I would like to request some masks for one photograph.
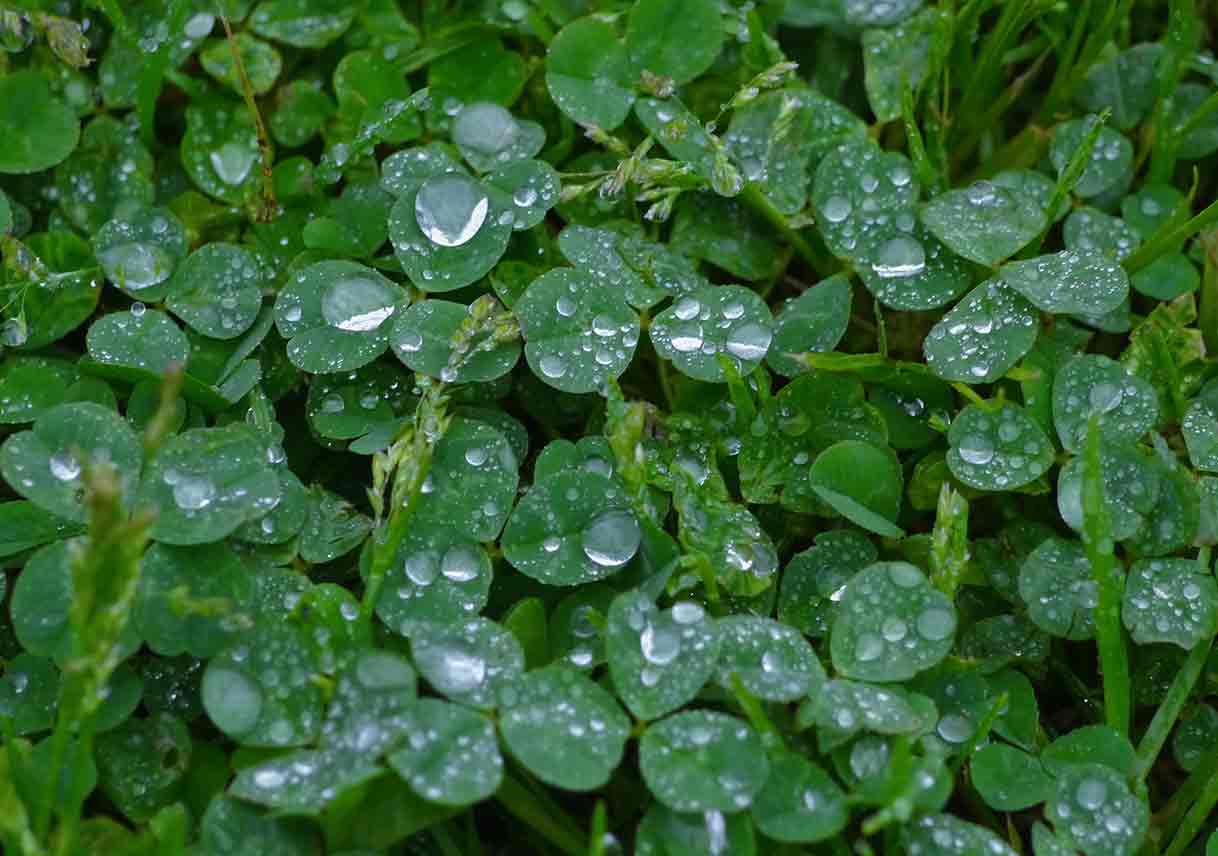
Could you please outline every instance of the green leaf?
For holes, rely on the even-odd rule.
[[[988,829],[947,814],[937,814],[922,817],[905,828],[904,836],[909,853],[933,852],[942,856],[969,856],[976,853],[994,854],[994,856],[1016,856],[1016,851],[1000,837]]]
[[[464,159],[480,174],[502,166],[531,158],[540,152],[545,143],[545,131],[537,122],[515,119],[505,107],[492,102],[477,101],[463,105],[452,119],[450,128],[452,139]]]
[[[626,49],[636,77],[644,71],[672,79],[678,84],[686,83],[705,72],[718,56],[724,39],[724,31],[719,6],[710,0],[638,0],[630,10],[626,32]]]
[[[247,521],[260,518],[276,504],[281,494],[279,480],[269,466],[265,444],[254,430],[243,424],[235,423],[223,427],[190,429],[168,440],[144,473],[139,493],[140,502],[160,510],[152,532],[156,539],[169,544],[186,545],[207,543],[225,537]]]
[[[1136,231],[1124,221],[1093,208],[1085,207],[1076,209],[1068,216],[1063,229],[1063,239],[1067,249],[1082,251],[1099,251],[1118,261],[1122,261],[1136,249],[1141,241]]]
[[[4,676],[0,678],[0,714],[11,723],[14,733],[24,735],[49,730],[54,722],[60,687],[60,676],[51,659],[21,652],[7,663]]]
[[[1148,114],[1154,104],[1156,93],[1156,69],[1163,52],[1163,45],[1155,43],[1143,43],[1131,47],[1092,66],[1080,83],[1075,94],[1075,100],[1083,109],[1096,113],[1106,109],[1112,110],[1111,120],[1116,127],[1125,130],[1132,129]]]
[[[186,547],[174,547],[155,543],[143,557],[133,622],[141,636],[153,651],[167,658],[187,653],[200,658],[213,657],[231,642],[247,618],[241,612],[252,596],[252,583],[248,570],[230,548],[221,543]]]
[[[1218,411],[1208,401],[1198,400],[1193,402],[1185,413],[1180,426],[1192,466],[1199,470],[1211,472],[1218,471]]]
[[[684,813],[673,811],[661,803],[653,801],[638,827],[635,839],[636,851],[642,853],[662,853],[668,856],[701,856],[722,845],[734,856],[753,856],[757,853],[752,822],[749,815],[740,813],[727,815],[714,811],[703,814]]]
[[[845,796],[837,784],[821,767],[799,754],[785,750],[771,755],[769,776],[750,809],[752,817],[763,834],[777,841],[793,843],[812,843],[828,839],[838,834],[846,825],[849,814]]]
[[[405,636],[413,636],[419,627],[426,624],[453,625],[479,613],[486,604],[492,578],[491,560],[482,547],[459,529],[450,526],[424,529],[413,529],[399,545],[397,555],[385,579],[384,588],[376,607],[377,613],[385,624]]]
[[[650,337],[658,355],[671,361],[680,372],[699,380],[721,383],[726,378],[718,356],[726,355],[741,374],[748,374],[764,359],[769,350],[773,334],[773,319],[764,301],[752,290],[737,286],[710,286],[683,296],[655,317],[649,330]]]
[[[602,787],[621,761],[631,722],[609,693],[571,667],[555,664],[528,673],[500,691],[501,712],[500,729],[506,747],[517,760],[544,782],[565,790],[588,791]]]
[[[8,501],[0,504],[0,557],[6,558],[63,538],[78,534],[81,528],[78,524],[60,518],[27,501]]]
[[[142,304],[134,304],[130,311],[108,313],[92,323],[88,331],[86,340],[89,356],[98,363],[140,369],[161,375],[173,365],[185,366],[190,352],[189,342],[178,326],[166,315],[158,311],[145,309]]]
[[[429,115],[429,126],[442,129],[466,102],[489,101],[508,107],[522,93],[526,80],[525,62],[519,54],[506,49],[497,37],[481,37],[473,39],[430,64],[428,71],[429,92],[432,105]]]
[[[625,45],[618,38],[612,25],[596,17],[589,16],[577,19],[560,30],[550,42],[546,58],[545,81],[551,97],[562,112],[578,124],[596,125],[610,132],[625,120],[634,101],[633,84]]]
[[[831,252],[840,258],[851,260],[874,260],[883,246],[892,240],[904,245],[911,240],[905,233],[912,231],[916,223],[915,206],[919,192],[910,161],[903,154],[881,151],[872,141],[865,140],[849,140],[824,156],[816,170],[811,199],[821,234]],[[900,259],[902,266],[916,265],[918,255],[910,242],[905,248],[912,260]],[[898,255],[894,247],[884,253],[885,257]],[[903,219],[908,228],[902,230],[898,221]]]
[[[512,200],[512,226],[515,231],[522,231],[533,228],[543,222],[548,212],[558,202],[561,189],[561,179],[557,172],[545,161],[528,158],[516,161],[500,167],[485,177],[486,184]]]
[[[934,325],[924,340],[924,352],[927,364],[934,373],[945,380],[975,384],[992,382],[1001,377],[1030,350],[1036,340],[1039,324],[1033,305],[1021,295],[1005,285],[1005,280],[996,277],[975,288]]]
[[[119,488],[128,500],[139,478],[143,453],[139,439],[125,420],[109,409],[88,401],[60,405],[44,412],[29,430],[10,435],[0,449],[0,471],[13,489],[45,510],[65,519],[82,522],[86,520],[84,473],[86,467],[105,461],[114,467],[119,480]]]
[[[845,586],[831,632],[831,653],[834,666],[839,673],[851,678],[880,682],[904,681],[940,662],[951,649],[957,624],[955,606],[941,593],[933,588],[922,572],[912,565],[901,562],[880,562],[859,571]]]
[[[1058,777],[1054,794],[1046,810],[1047,817],[1054,825],[1059,836],[1088,856],[1107,854],[1123,856],[1137,852],[1149,826],[1149,811],[1144,799],[1132,794],[1124,778],[1110,768],[1096,764],[1083,764],[1064,770]]]
[[[477,618],[455,625],[420,625],[412,639],[412,652],[415,664],[423,678],[438,692],[454,701],[482,709],[488,709],[505,700],[499,697],[501,691],[517,684],[524,669],[524,657],[520,645],[512,634],[493,622],[482,618]]]
[[[1133,145],[1124,135],[1110,128],[1102,127],[1099,132],[1085,167],[1074,188],[1074,193],[1083,198],[1091,198],[1127,184],[1132,175],[1133,165]],[[1091,116],[1085,119],[1074,119],[1062,123],[1054,129],[1049,155],[1051,162],[1060,175],[1064,173],[1072,157],[1092,129],[1097,117]]]
[[[775,322],[772,342],[766,358],[767,364],[778,373],[791,378],[804,370],[795,356],[803,354],[832,351],[846,333],[851,312],[851,291],[848,280],[844,276],[836,275],[819,283],[782,306]]]
[[[1104,501],[1108,508],[1114,539],[1125,540],[1146,530],[1150,519],[1164,504],[1160,496],[1171,491],[1168,480],[1152,459],[1127,442],[1123,444],[1104,442],[1101,448],[1102,471],[1104,483]],[[1074,531],[1083,531],[1082,489],[1083,479],[1082,457],[1072,459],[1060,470],[1057,488],[1057,505],[1062,518]],[[1167,513],[1174,513],[1179,508],[1169,508]]]
[[[607,380],[617,378],[626,368],[634,352],[639,333],[638,319],[621,297],[601,288],[594,277],[581,271],[560,268],[551,271],[534,280],[513,307],[526,342],[525,356],[535,375],[548,385],[565,392],[584,393],[596,390]]]
[[[416,287],[426,292],[446,292],[469,285],[487,274],[503,255],[512,232],[515,205],[511,198],[488,190],[481,182],[460,173],[447,173],[424,179],[415,191],[404,193],[393,206],[389,220],[389,235],[402,268]]]
[[[182,165],[199,190],[225,203],[238,204],[254,192],[261,175],[258,165],[261,156],[256,132],[249,114],[242,103],[234,99],[218,98],[193,102],[186,112],[186,132],[182,139],[180,148]]]
[[[490,542],[498,537],[512,510],[516,497],[519,465],[514,452],[503,432],[489,424],[472,418],[456,418],[436,447],[433,462],[411,525],[423,530],[453,527],[477,541]]]
[[[96,752],[99,782],[102,792],[129,819],[138,823],[148,821],[158,810],[178,799],[191,761],[191,738],[185,723],[164,713],[146,719],[134,719],[99,737]]]
[[[1078,640],[1091,638],[1094,634],[1094,609],[1098,602],[1098,592],[1085,551],[1080,543],[1051,536],[1031,553],[1019,570],[1019,592],[1028,609],[1029,616],[1035,624],[1050,635]]]
[[[22,647],[31,654],[50,657],[61,664],[70,658],[77,644],[76,633],[70,621],[73,598],[72,566],[75,552],[81,549],[81,541],[75,539],[68,541],[58,541],[41,548],[29,558],[14,584],[10,607],[13,631]],[[123,629],[114,656],[123,659],[139,647],[139,635],[129,622]]]
[[[761,790],[769,774],[769,765],[760,739],[754,730],[738,718],[714,711],[688,709],[649,726],[639,741],[639,762],[643,779],[654,797],[669,808],[679,812],[738,812],[748,807]]]
[[[321,856],[323,851],[313,827],[289,818],[278,818],[267,814],[255,807],[218,793],[209,803],[200,823],[200,846],[207,852],[234,852],[234,846],[240,846],[242,853],[260,853],[266,856]]]
[[[1054,450],[1048,438],[1037,423],[1023,408],[1013,404],[1004,404],[996,408],[968,405],[953,420],[948,436],[947,463],[953,475],[965,484],[978,489],[995,491],[1014,490],[1036,480],[1046,473],[1054,462]]]
[[[772,619],[753,616],[737,615],[717,620],[717,634],[721,641],[721,651],[717,668],[717,681],[726,689],[733,690],[733,677],[737,676],[747,692],[764,701],[788,702],[817,693],[825,680],[824,669],[812,648],[798,631]]]
[[[1058,738],[1043,749],[1041,758],[1049,775],[1060,778],[1068,769],[1078,766],[1097,763],[1106,765],[1124,777],[1132,776],[1136,763],[1135,750],[1127,738],[1105,725],[1090,725],[1078,727]]]
[[[270,91],[282,70],[283,62],[279,52],[270,45],[246,33],[237,32],[231,40],[219,39],[199,53],[201,66],[218,81],[226,85],[235,93],[242,93],[245,79],[254,95],[263,95]],[[234,53],[238,54],[245,78],[239,73]]]
[[[386,322],[402,308],[406,296],[400,287],[370,268],[350,261],[321,261],[297,272],[280,292],[275,304],[275,322],[281,336],[288,340],[287,356],[301,370],[322,374],[350,371],[371,363],[388,347],[392,325]]]
[[[312,679],[318,667],[307,639],[307,631],[301,624],[265,617],[232,646],[209,661],[200,686],[204,709],[215,726],[242,745],[253,747],[283,747],[308,745],[321,731],[323,699],[321,687]]]
[[[717,624],[707,618],[704,608],[691,601],[681,601],[662,612],[638,590],[619,594],[610,606],[604,629],[605,653],[614,687],[629,710],[639,719],[654,720],[679,708],[693,699],[715,672],[721,638]]]
[[[0,81],[0,135],[6,142],[0,161],[0,173],[28,174],[45,170],[65,160],[76,147],[80,139],[80,125],[73,111],[61,101],[53,97],[49,80],[42,72],[31,70],[9,71]]]
[[[900,509],[902,489],[902,475],[895,456],[891,451],[865,441],[847,440],[835,444],[821,452],[812,464],[810,480],[813,491],[837,512],[859,526],[886,537],[901,537],[902,531],[894,522]]]
[[[1045,215],[1042,206],[1032,196],[1003,188],[988,181],[979,181],[963,189],[947,191],[926,203],[921,212],[922,221],[932,234],[958,255],[982,265],[993,267],[1013,255],[1037,237],[1045,226]]]
[[[261,286],[265,276],[253,253],[236,245],[212,242],[193,253],[180,265],[169,284],[166,307],[194,330],[206,336],[221,339],[233,339],[247,331],[254,322],[262,306]]]
[[[1218,630],[1218,584],[1207,570],[1191,559],[1151,559],[1134,562],[1130,567],[1122,607],[1123,620],[1136,644],[1171,643],[1189,649],[1213,637]]]
[[[811,636],[820,637],[827,634],[838,607],[834,597],[853,575],[878,559],[878,550],[865,535],[851,528],[821,532],[812,547],[794,555],[783,572],[777,610],[779,620]]]
[[[189,242],[185,227],[178,218],[166,209],[140,206],[108,221],[92,237],[93,250],[108,280],[134,297],[153,300],[162,298],[166,288],[158,286],[167,280],[186,256],[189,248]]]
[[[394,318],[390,340],[394,352],[409,369],[451,382],[489,382],[509,372],[519,359],[520,345],[515,339],[497,342],[491,338],[491,331],[483,331],[473,339],[469,358],[463,359],[451,378],[449,368],[454,338],[469,315],[464,304],[432,299],[413,304]]]
[[[901,117],[901,92],[906,83],[916,93],[923,82],[929,68],[931,52],[935,42],[941,39],[950,19],[939,10],[929,9],[921,12],[892,29],[867,29],[862,35],[864,70],[864,83],[869,105],[878,121],[889,122]]]
[[[590,472],[563,471],[534,484],[520,501],[507,524],[502,541],[504,556],[518,571],[548,585],[577,585],[604,578],[619,572],[633,559],[641,544],[641,530],[625,494],[605,476]]]
[[[339,38],[348,28],[356,17],[359,10],[339,0],[263,0],[250,17],[252,28],[258,35],[300,48],[322,48]]]
[[[1056,430],[1063,447],[1070,451],[1081,451],[1085,441],[1088,421],[1092,413],[1097,414],[1102,435],[1110,441],[1137,441],[1158,422],[1159,414],[1158,400],[1153,387],[1147,381],[1128,372],[1121,364],[1101,355],[1085,354],[1073,358],[1058,370],[1053,382],[1053,413]]]
[[[1124,270],[1105,254],[1094,250],[1068,251],[1010,263],[1000,273],[1002,283],[1021,294],[1039,309],[1049,313],[1099,316],[1118,309],[1128,296],[1129,282]]]
[[[419,796],[431,802],[454,806],[472,805],[489,797],[497,790],[503,776],[503,762],[490,720],[480,714],[457,705],[435,699],[423,698],[406,710],[411,732],[400,748],[388,755],[388,762]]]
[[[298,547],[302,559],[317,564],[329,562],[352,551],[364,541],[372,527],[372,521],[341,496],[316,486],[309,491],[306,516],[300,532]]]
[[[1053,790],[1053,781],[1036,757],[1014,747],[993,742],[977,751],[971,762],[972,781],[987,805],[998,811],[1022,811],[1047,800]]]

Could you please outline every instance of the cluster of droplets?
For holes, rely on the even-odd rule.
[[[931,643],[942,643],[954,634],[956,627],[956,616],[941,604],[933,603],[912,613],[904,606],[906,598],[894,592],[906,591],[911,601],[926,585],[925,577],[914,566],[894,561],[888,565],[887,582],[861,575],[851,584],[850,611],[867,626],[875,624],[877,616],[881,616],[877,628],[863,630],[853,639],[853,657],[859,663],[865,664],[900,658]]]
[[[954,465],[953,470],[969,484],[985,488],[1009,489],[1029,483],[1044,473],[1049,465],[1047,439],[1034,423],[1016,406],[1006,406],[993,415],[974,411],[967,419],[967,432],[952,444],[959,461],[950,460]]]
[[[742,362],[754,362],[763,358],[768,350],[772,335],[771,329],[767,326],[750,319],[741,320],[745,314],[743,303],[731,301],[718,308],[719,318],[714,319],[713,326],[727,331],[722,349],[731,356]],[[704,335],[705,325],[712,322],[712,307],[706,306],[694,297],[686,296],[679,299],[673,309],[673,314],[683,325],[674,327],[668,337],[672,349],[682,353],[698,351],[709,356],[719,352],[721,346]]]
[[[818,193],[818,218],[833,250],[844,257],[866,261],[880,278],[905,278],[922,272],[926,264],[926,252],[920,241],[913,235],[918,222],[913,207],[918,193],[909,164],[902,156],[881,153],[875,146],[854,143],[843,146],[831,156],[833,170],[822,169],[821,176],[831,176],[832,180],[818,179],[817,185],[827,185],[828,193]]]
[[[1035,339],[1037,321],[1035,313],[1013,292],[996,279],[983,284],[965,298],[931,329],[926,338],[925,349],[928,364],[941,376],[973,383],[987,382],[1002,374],[1030,349]],[[1012,341],[1017,339],[1019,345],[1012,348]]]
[[[1177,559],[1154,559],[1135,562],[1130,569],[1123,606],[1123,620],[1138,643],[1172,642],[1188,648],[1213,630],[1218,622],[1218,588],[1209,574],[1198,574],[1196,561]]]

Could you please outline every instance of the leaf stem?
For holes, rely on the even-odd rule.
[[[1218,201],[1217,199],[1193,217],[1178,226],[1162,228],[1152,235],[1149,240],[1121,263],[1128,275],[1136,273],[1193,235],[1218,222]]]
[[[786,217],[776,209],[756,184],[747,184],[740,195],[741,200],[775,227],[787,240],[800,258],[822,277],[827,277],[836,271],[836,265],[812,247],[788,222]]]
[[[508,773],[504,778],[495,796],[496,801],[511,814],[535,830],[560,850],[570,856],[586,856],[587,848],[584,838],[559,820],[541,805],[529,789]]]
[[[1115,558],[1110,517],[1105,501],[1098,415],[1094,413],[1090,416],[1084,454],[1083,499],[1083,539],[1086,552],[1098,590],[1098,603],[1095,609],[1096,640],[1098,645],[1102,675],[1105,715],[1107,724],[1122,735],[1128,735],[1131,716],[1131,695],[1129,665],[1124,641],[1120,614],[1124,582]]]
[[[1135,767],[1135,777],[1144,780],[1155,762],[1172,729],[1179,717],[1206,665],[1213,643],[1213,637],[1194,646],[1174,679],[1137,747],[1137,761]]]

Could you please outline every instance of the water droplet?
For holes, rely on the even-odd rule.
[[[729,353],[742,360],[759,360],[765,356],[771,343],[772,333],[769,328],[756,322],[748,322],[737,327],[730,332],[726,341],[726,348]]]
[[[693,319],[698,315],[701,310],[701,305],[696,299],[686,296],[679,299],[675,305],[673,311],[677,318],[683,321],[688,321]]]
[[[1091,388],[1089,395],[1090,405],[1094,411],[1102,414],[1110,412],[1118,407],[1123,397],[1123,389],[1119,384],[1106,381],[1102,381]]]
[[[981,466],[988,464],[993,460],[995,453],[993,442],[989,437],[983,434],[973,434],[963,438],[957,449],[961,459],[970,464]]]
[[[861,662],[869,662],[878,659],[883,651],[883,641],[877,636],[870,633],[865,633],[860,635],[856,641],[855,648],[855,657]]]
[[[415,211],[417,224],[426,237],[435,244],[446,247],[461,246],[473,239],[485,222],[489,209],[489,199],[479,183],[469,177],[453,174],[446,174],[427,179],[418,191],[415,202]]]
[[[518,207],[526,208],[534,204],[537,201],[538,193],[532,188],[526,185],[517,189],[513,195],[513,202]]]
[[[561,539],[556,536],[549,536],[542,542],[543,549],[548,553],[556,552],[561,547]]]
[[[1077,802],[1084,808],[1090,811],[1095,811],[1103,804],[1106,797],[1106,788],[1103,782],[1097,779],[1084,779],[1079,785],[1076,792]]]
[[[598,516],[584,531],[582,537],[583,550],[588,559],[602,567],[617,568],[629,562],[637,552],[641,541],[641,531],[637,521],[630,511],[618,509],[605,512]]]
[[[649,622],[640,635],[640,648],[645,659],[650,663],[661,666],[671,663],[679,655],[681,646],[680,637],[673,627]]]
[[[439,572],[439,567],[434,554],[426,551],[409,557],[405,560],[404,569],[407,577],[416,585],[424,587],[430,585],[436,578]]]
[[[539,368],[544,376],[551,379],[557,379],[563,377],[567,372],[567,364],[559,357],[555,355],[544,355],[539,362]]]
[[[64,451],[52,455],[49,460],[49,468],[53,477],[64,482],[75,480],[81,475],[81,463],[69,452]]]
[[[210,153],[209,158],[210,163],[217,176],[226,184],[233,186],[240,185],[249,175],[258,155],[256,150],[238,141],[229,141]]]
[[[393,285],[368,277],[356,276],[339,280],[330,285],[322,296],[321,307],[323,318],[332,326],[340,330],[355,332],[369,332],[377,330],[395,311],[397,294]]]
[[[418,332],[414,330],[407,330],[402,333],[398,340],[398,347],[403,351],[410,353],[414,353],[420,350],[423,344],[423,336]]]
[[[705,610],[697,603],[690,601],[680,601],[673,605],[670,611],[672,617],[675,622],[682,625],[687,625],[701,622],[705,617]]]
[[[929,640],[936,641],[944,639],[953,633],[955,628],[955,619],[951,612],[940,608],[931,608],[924,611],[919,615],[916,623],[919,634]]]
[[[959,714],[952,713],[944,716],[940,720],[936,729],[940,737],[944,740],[951,743],[962,743],[972,735],[973,727],[970,721],[965,717]]]
[[[210,505],[216,496],[216,488],[210,478],[203,476],[182,475],[172,488],[175,502],[179,508],[185,511],[194,511],[203,509]]]
[[[921,273],[926,268],[926,257],[923,245],[911,236],[899,235],[888,240],[879,249],[872,263],[872,269],[880,278],[894,278],[911,276]]]
[[[478,467],[484,464],[490,455],[488,451],[485,447],[475,446],[467,449],[464,456],[466,462],[471,466]]]
[[[165,249],[155,244],[140,242],[128,242],[114,245],[98,251],[97,258],[108,280],[130,291],[141,290],[163,282],[170,276],[174,266],[174,259]]]
[[[440,572],[447,579],[454,582],[469,582],[478,576],[479,567],[478,554],[472,547],[461,545],[449,548],[444,555],[440,565]]]
[[[839,223],[845,220],[852,212],[852,204],[849,199],[841,196],[832,196],[826,202],[823,208],[823,215],[830,223]]]
[[[210,34],[214,26],[215,19],[213,15],[205,12],[201,12],[194,15],[186,21],[183,31],[186,36],[193,40],[197,40],[205,38]]]

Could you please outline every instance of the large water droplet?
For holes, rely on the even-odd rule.
[[[984,434],[975,434],[964,437],[957,449],[960,456],[967,463],[980,466],[986,465],[993,460],[995,452],[992,440]]]
[[[407,577],[418,586],[428,586],[433,582],[440,571],[434,554],[424,551],[411,556],[405,560],[404,569]]]
[[[453,142],[459,147],[473,150],[489,157],[503,151],[511,146],[519,132],[519,126],[510,112],[500,105],[489,102],[477,102],[467,106],[459,112],[452,122],[451,131]]]
[[[937,641],[947,638],[955,629],[955,618],[949,611],[938,608],[929,608],[922,612],[917,619],[917,629],[919,634],[928,640]]]
[[[425,648],[423,652],[416,652],[416,659],[422,653],[424,664],[431,667],[427,670],[439,690],[446,692],[468,692],[481,686],[486,678],[487,664],[483,658],[460,647],[441,646]]]
[[[849,199],[841,196],[832,196],[826,202],[823,208],[823,215],[830,223],[839,223],[845,220],[850,214],[852,210],[852,205]]]
[[[322,297],[321,306],[323,318],[332,326],[340,330],[358,332],[370,332],[378,329],[395,311],[397,295],[393,286],[369,277],[353,276],[336,282],[329,286]]]
[[[210,505],[216,496],[216,488],[210,478],[203,476],[182,475],[177,482],[173,484],[173,494],[175,502],[179,508],[185,511],[194,511],[203,509]]]
[[[98,259],[107,278],[118,286],[132,291],[147,288],[165,281],[173,271],[174,261],[168,252],[158,245],[141,242],[130,242],[108,247],[98,252]]]
[[[479,183],[464,175],[446,174],[428,179],[420,188],[415,198],[415,211],[417,224],[426,237],[435,244],[447,247],[461,246],[473,239],[486,220],[489,209],[489,199]]]
[[[729,353],[742,360],[759,360],[765,356],[771,343],[772,333],[769,328],[756,322],[748,322],[735,328],[730,332],[726,341],[726,348]]]
[[[49,460],[49,468],[53,477],[60,481],[72,481],[79,477],[81,470],[81,464],[71,453],[66,451],[53,454]]]
[[[640,636],[640,648],[645,660],[655,665],[666,665],[672,662],[680,652],[680,637],[674,628],[664,623],[658,624],[648,622]]]
[[[451,548],[445,553],[440,565],[440,572],[447,579],[454,582],[469,582],[478,576],[479,567],[478,554],[472,547],[460,545]]]
[[[239,185],[247,178],[258,156],[257,151],[237,141],[229,141],[210,153],[209,157],[210,163],[217,176],[225,183],[232,186]]]
[[[1110,412],[1120,405],[1123,395],[1123,389],[1119,384],[1106,381],[1101,381],[1091,388],[1089,398],[1092,409],[1100,414]]]
[[[880,247],[872,263],[873,271],[882,278],[894,278],[912,276],[922,272],[925,268],[926,262],[925,250],[922,244],[912,237],[902,235],[891,238]]]
[[[599,515],[584,531],[582,537],[583,550],[588,559],[601,567],[619,567],[630,561],[638,550],[641,539],[641,531],[637,521],[631,512],[624,510],[612,510]]]
[[[1079,804],[1084,808],[1091,811],[1097,810],[1103,804],[1106,797],[1106,785],[1098,779],[1084,779],[1079,785],[1076,792],[1076,798]]]
[[[555,379],[563,377],[567,372],[567,364],[562,358],[555,355],[544,355],[539,362],[539,367],[543,375],[548,378]]]

